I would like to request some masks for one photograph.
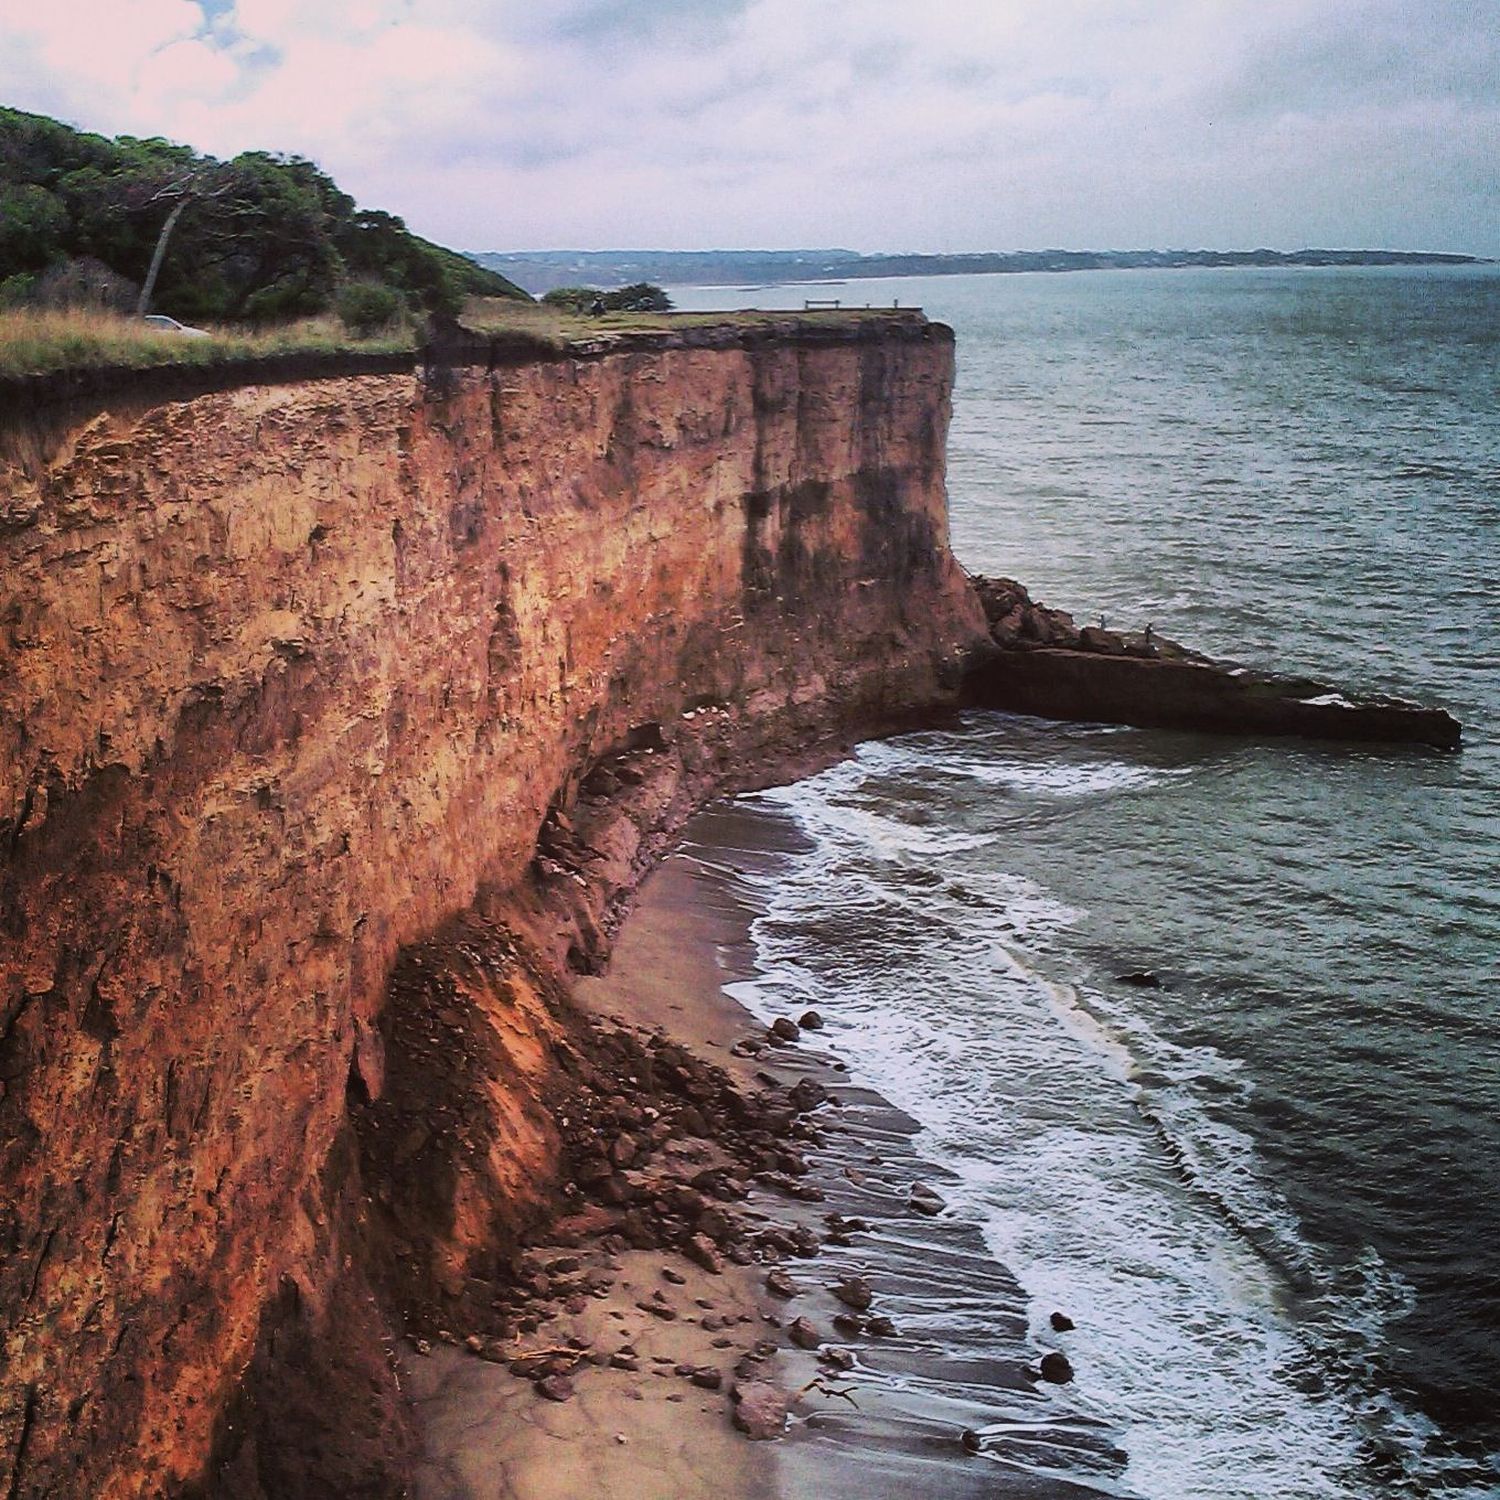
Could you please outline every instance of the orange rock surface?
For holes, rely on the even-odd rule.
[[[958,663],[985,623],[947,548],[943,472],[952,354],[948,332],[907,316],[870,333],[544,360],[491,371],[336,378],[44,417],[0,433],[0,1493],[113,1497],[176,1493],[202,1479],[272,1309],[292,1303],[326,1313],[344,1293],[366,1302],[352,1232],[370,1190],[348,1123],[349,1101],[432,1084],[434,1061],[390,1081],[392,974],[404,949],[406,1027],[457,995],[488,1027],[486,1046],[441,1085],[487,1124],[475,1158],[443,1174],[420,1167],[423,1141],[394,1143],[387,1168],[420,1170],[446,1201],[423,1261],[440,1282],[546,1186],[552,1141],[542,1102],[557,973],[535,956],[594,961],[616,904],[675,822],[713,790],[766,781],[822,741],[876,731],[956,696]],[[629,747],[656,757],[628,813],[590,825],[600,884],[558,928],[566,870],[537,853],[544,823],[565,843],[582,779]],[[476,937],[460,983],[424,988],[419,945],[476,905],[528,934],[529,954]]]

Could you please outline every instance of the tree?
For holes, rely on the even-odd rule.
[[[92,259],[140,288],[139,310],[157,308],[187,320],[264,321],[323,311],[333,306],[340,288],[352,281],[383,285],[404,301],[452,316],[470,294],[531,300],[503,277],[415,235],[394,215],[362,209],[310,160],[251,151],[224,162],[162,139],[125,137],[112,140],[78,131],[42,116],[0,107],[0,279],[8,299],[28,296],[39,275],[71,260]]]
[[[559,307],[578,313],[589,312],[598,301],[605,311],[657,312],[670,311],[673,305],[668,295],[661,287],[648,283],[637,283],[606,291],[589,287],[562,287],[546,292],[541,299],[544,305]]]
[[[41,270],[61,255],[69,222],[67,208],[51,193],[37,185],[25,183],[0,189],[0,264],[7,274]]]

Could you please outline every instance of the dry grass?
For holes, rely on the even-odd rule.
[[[367,338],[355,338],[335,316],[311,318],[261,331],[209,327],[207,339],[154,330],[136,318],[103,312],[0,309],[0,377],[43,375],[62,370],[96,368],[144,369],[161,366],[206,365],[300,353],[415,353],[419,334],[407,324],[397,325]],[[491,298],[470,300],[464,311],[463,324],[476,332],[519,334],[562,352],[581,343],[595,348],[615,337],[711,326],[751,326],[795,320],[837,326],[870,319],[912,316],[887,310],[754,311],[693,313],[609,313],[598,316],[575,314],[539,305]]]
[[[111,313],[75,310],[0,309],[0,376],[40,375],[66,369],[109,367],[140,368],[168,365],[212,365],[232,360],[264,358],[302,352],[406,352],[416,349],[416,336],[408,327],[392,328],[368,338],[354,338],[335,317],[311,318],[256,332],[218,328],[207,328],[208,338],[193,338],[150,328],[138,319]]]

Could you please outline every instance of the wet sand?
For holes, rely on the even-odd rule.
[[[944,1193],[945,1173],[920,1157],[918,1126],[876,1094],[853,1083],[811,1034],[749,1057],[734,1044],[765,1039],[766,1030],[723,987],[752,973],[748,910],[736,889],[735,870],[773,868],[787,832],[754,812],[722,805],[693,820],[683,846],[644,883],[603,978],[581,980],[577,998],[600,1016],[663,1031],[750,1086],[812,1078],[834,1096],[818,1117],[824,1141],[808,1155],[819,1201],[797,1201],[759,1187],[742,1209],[753,1219],[812,1229],[824,1243],[815,1257],[781,1262],[798,1293],[787,1301],[766,1290],[766,1264],[706,1272],[671,1250],[628,1251],[613,1258],[616,1283],[572,1317],[549,1322],[530,1346],[580,1339],[602,1354],[626,1344],[638,1357],[636,1370],[580,1364],[570,1400],[552,1402],[506,1368],[447,1345],[403,1356],[403,1379],[426,1434],[416,1500],[568,1500],[592,1494],[659,1500],[712,1493],[724,1500],[864,1500],[874,1497],[1062,1497],[1118,1493],[1119,1459],[1106,1431],[1070,1405],[1066,1390],[1032,1380],[1023,1293],[987,1250],[977,1227],[950,1210],[924,1214],[911,1201],[914,1181]],[[750,1442],[731,1425],[734,1365],[759,1342],[762,1357],[749,1378],[772,1382],[793,1398],[787,1433],[776,1442]],[[895,1330],[835,1329],[834,1317],[850,1313],[828,1288],[850,1274],[865,1277],[875,1298],[869,1313],[891,1319]],[[846,1351],[850,1369],[834,1371],[813,1351],[793,1347],[786,1331],[797,1317],[810,1321],[820,1344]],[[862,1220],[869,1230],[829,1235],[830,1214]],[[720,1372],[719,1391],[693,1384],[689,1369]],[[671,1303],[669,1320],[641,1309],[654,1299]],[[689,1153],[702,1147],[675,1141],[668,1149]]]

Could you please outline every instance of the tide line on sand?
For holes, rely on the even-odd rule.
[[[869,1500],[873,1494],[951,1500],[989,1497],[1122,1495],[1122,1458],[1106,1427],[1069,1406],[1066,1388],[1036,1380],[1021,1288],[987,1251],[979,1227],[943,1207],[944,1171],[919,1155],[917,1123],[861,1085],[809,1034],[781,1044],[724,987],[753,976],[749,907],[733,871],[775,856],[765,827],[730,807],[694,821],[690,849],[668,859],[644,884],[604,977],[580,980],[576,998],[599,1018],[664,1032],[750,1089],[810,1080],[828,1093],[798,1198],[758,1185],[741,1208],[747,1218],[817,1236],[811,1257],[706,1270],[667,1250],[627,1250],[613,1256],[614,1286],[546,1332],[547,1342],[629,1340],[637,1369],[580,1365],[571,1400],[550,1402],[506,1368],[445,1345],[403,1355],[403,1380],[416,1405],[426,1444],[417,1500],[561,1500],[595,1492],[655,1500],[712,1492],[722,1500]],[[780,1442],[748,1442],[732,1425],[734,1373],[715,1391],[672,1377],[731,1361],[740,1344],[761,1350],[754,1377],[791,1397],[791,1416]],[[642,1310],[667,1275],[681,1314],[667,1322]],[[831,1288],[861,1278],[874,1300],[857,1316]],[[772,1269],[785,1275],[778,1296],[766,1284]]]

